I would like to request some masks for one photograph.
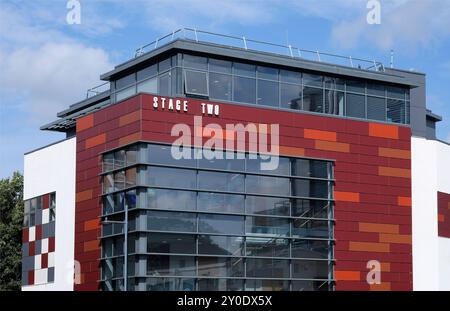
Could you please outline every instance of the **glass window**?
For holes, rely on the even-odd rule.
[[[171,67],[171,59],[169,58],[166,59],[161,61],[158,64],[159,73],[161,73],[170,69]]]
[[[245,159],[241,159],[237,158],[238,156],[235,152],[234,154],[234,158],[232,159],[226,159],[225,156],[225,151],[223,154],[223,159],[215,159],[209,160],[202,157],[202,159],[199,159],[198,166],[200,168],[216,169],[220,170],[237,171],[244,171],[245,167]]]
[[[114,189],[116,190],[120,190],[124,189],[125,185],[125,172],[123,171],[119,171],[114,174]]]
[[[209,72],[209,90],[211,99],[228,100],[232,100],[232,84],[231,75],[221,74]]]
[[[127,98],[135,94],[136,92],[135,86],[134,86],[127,88],[120,91],[116,92],[116,101],[118,102]]]
[[[258,82],[258,87],[257,104],[267,106],[278,107],[279,105],[279,83],[277,82],[270,81],[258,79],[257,84]]]
[[[255,77],[256,69],[257,68],[253,65],[241,63],[234,63],[233,68],[233,73],[236,75],[238,75],[250,77]]]
[[[372,120],[376,120],[385,121],[386,119],[386,105],[385,98],[381,98],[368,96],[367,99],[367,118]]]
[[[283,157],[279,157],[279,161],[278,166],[276,169],[272,170],[263,170],[261,169],[262,165],[261,164],[265,162],[270,162],[267,160],[263,160],[259,157],[255,159],[252,159],[247,156],[246,163],[246,171],[248,172],[263,173],[270,174],[274,174],[289,175],[290,173],[290,167],[289,158]]]
[[[157,73],[157,64],[153,64],[141,70],[137,71],[137,80],[140,81],[145,79],[151,77],[155,76]]]
[[[103,198],[103,215],[113,213],[114,209],[114,200],[113,195],[109,195]]]
[[[232,68],[232,64],[230,61],[215,59],[211,59],[210,57],[209,62],[209,71],[211,72],[215,72],[231,74]]]
[[[155,255],[153,255],[148,257],[147,262],[147,275],[154,276],[163,276],[167,275],[174,276],[195,276],[196,270],[195,257],[181,256]]]
[[[105,172],[113,169],[114,155],[113,153],[108,153],[103,156],[103,172]]]
[[[194,170],[173,168],[157,167],[147,167],[146,170],[147,183],[150,185],[169,187],[190,188],[196,188],[196,171]]]
[[[244,277],[244,265],[243,258],[235,258],[213,257],[198,257],[198,276],[205,277]]]
[[[329,170],[331,173],[331,163],[324,161],[307,159],[291,158],[292,176],[310,177],[323,178],[329,178]]]
[[[291,233],[293,237],[308,238],[329,238],[328,221],[317,220],[303,219],[292,219],[292,228]]]
[[[196,253],[196,240],[194,235],[176,234],[155,233],[147,234],[147,252],[154,253],[173,253],[188,254],[192,254]]]
[[[137,163],[137,146],[130,146],[132,147],[128,147],[126,151],[126,159],[127,165],[132,165]]]
[[[200,192],[198,194],[198,210],[201,211],[211,212],[226,213],[244,213],[244,195],[236,195],[216,193]]]
[[[196,193],[192,191],[169,190],[163,189],[152,189],[150,188],[146,190],[146,197],[147,201],[140,207],[147,208],[167,210],[196,210]]]
[[[275,257],[289,257],[289,240],[285,239],[270,238],[260,237],[246,237],[246,255],[249,256]]]
[[[289,261],[282,259],[266,259],[248,258],[247,261],[247,277],[256,277],[279,278],[288,278],[290,275]]]
[[[207,70],[207,58],[199,56],[184,54],[183,57],[183,63],[184,67],[189,68],[204,70]]]
[[[285,218],[260,217],[260,216],[246,216],[246,230],[247,234],[267,235],[284,236],[289,236],[289,220]]]
[[[56,213],[56,193],[51,193],[50,196],[50,208],[49,214],[50,212],[49,220],[50,222],[55,221]]]
[[[244,175],[240,174],[228,173],[224,173],[204,171],[198,171],[198,186],[200,189],[221,191],[242,192],[244,191]]]
[[[387,89],[387,95],[389,98],[393,98],[405,100],[405,89],[400,87],[388,86]]]
[[[324,77],[324,82],[325,88],[335,90],[339,90],[344,91],[345,89],[345,82],[344,80],[340,78],[330,77]]]
[[[248,291],[288,291],[289,289],[289,281],[278,280],[264,279],[250,279],[246,281],[245,290]]]
[[[406,123],[405,120],[405,101],[401,100],[392,99],[388,99],[387,102],[387,119],[389,122],[400,123]]]
[[[114,153],[114,169],[121,168],[125,165],[125,150],[119,150]]]
[[[301,84],[301,74],[302,73],[293,71],[280,69],[280,81],[283,82],[293,83],[297,84]]]
[[[165,73],[167,74],[159,75],[158,78],[158,84],[159,90],[158,94],[164,96],[169,96],[170,94],[170,77],[169,73]]]
[[[292,260],[292,278],[319,279],[328,279],[328,261],[298,260]]]
[[[158,89],[157,86],[157,79],[156,77],[144,81],[137,84],[137,92],[149,93],[156,94]]]
[[[257,67],[258,77],[260,79],[266,79],[271,80],[278,81],[278,69],[269,67],[259,66]]]
[[[294,179],[291,181],[292,185],[292,196],[307,197],[328,198],[329,188],[329,182],[327,181],[318,180],[298,179]]]
[[[29,226],[30,210],[30,202],[31,201],[27,200],[24,203],[24,216],[23,227],[27,227]]]
[[[344,99],[345,97],[343,92],[337,92],[339,91],[325,89],[325,113],[329,114],[340,115],[344,115]]]
[[[323,87],[323,77],[319,75],[312,74],[308,74],[304,73],[303,76],[303,85],[306,86],[321,87],[319,88]]]
[[[125,193],[125,199],[127,206],[128,209],[132,209],[136,208],[137,200],[136,194],[136,190],[132,190]]]
[[[178,151],[184,155],[184,153],[188,154],[187,158],[176,159],[172,154],[172,149],[171,151],[172,146],[168,145],[157,145],[151,144],[153,145],[147,145],[146,152],[147,156],[146,157],[146,162],[154,164],[161,164],[179,166],[183,166],[196,167],[196,161],[193,157],[192,147],[185,147],[181,149],[176,149],[176,145],[174,151]]]
[[[287,198],[262,197],[260,196],[246,196],[246,213],[251,214],[272,215],[289,216],[290,211],[290,200]]]
[[[235,234],[243,234],[244,228],[244,217],[242,216],[227,215],[203,214],[199,214],[199,232],[210,233]]]
[[[291,84],[281,83],[280,85],[281,99],[281,103],[280,103],[282,108],[286,108],[298,110],[302,109],[302,89],[300,85],[295,85]]]
[[[250,175],[246,175],[246,191],[249,193],[256,193],[274,195],[289,195],[289,178],[271,177]]]
[[[196,216],[194,213],[174,212],[147,211],[147,226],[148,230],[168,231],[189,232],[196,232]]]
[[[133,73],[129,75],[128,75],[117,80],[116,79],[115,85],[115,89],[118,90],[128,86],[134,83],[135,81],[135,74]]]
[[[368,95],[372,95],[384,97],[386,96],[385,87],[383,84],[375,83],[367,83],[367,93]]]
[[[137,173],[136,168],[126,169],[126,187],[129,187],[134,186],[138,183],[136,183],[137,179]]]
[[[324,240],[307,240],[293,239],[291,241],[292,257],[301,258],[310,258],[327,259],[328,257],[329,243],[331,242]]]
[[[292,217],[304,217],[319,218],[323,218],[327,219],[328,217],[329,209],[331,208],[330,201],[322,200],[294,199],[292,201]]]
[[[109,174],[104,176],[103,177],[103,193],[108,193],[114,191],[114,179],[113,174]]]
[[[102,257],[109,257],[113,256],[113,242],[114,242],[113,238],[109,238],[107,239],[103,239],[101,245],[102,253]]]
[[[346,115],[352,117],[361,118],[365,118],[365,97],[364,95],[360,95],[352,94],[347,93],[346,98]]]
[[[208,96],[208,88],[207,73],[198,71],[185,70],[185,88],[186,94]]]
[[[353,92],[365,94],[365,81],[359,80],[347,80],[346,84],[346,88],[347,92]]]
[[[329,289],[329,285],[328,281],[293,281],[292,284],[292,291],[328,291]]]
[[[239,279],[226,279],[212,278],[208,278],[206,279],[199,279],[198,282],[198,290],[201,291],[240,291],[244,290],[244,281]]]
[[[247,78],[235,76],[233,77],[234,81],[234,88],[233,99],[234,101],[248,103],[255,104],[256,98],[256,80],[251,78]]]
[[[243,237],[225,236],[203,235],[199,235],[198,242],[198,250],[199,254],[223,255],[238,256],[243,255],[244,239]]]
[[[171,71],[171,92],[173,96],[178,95],[182,95],[183,93],[182,83],[183,79],[182,78],[182,69],[180,68],[172,68]]]
[[[318,112],[322,113],[324,109],[324,102],[323,89],[321,88],[304,87],[303,90],[303,110],[308,111],[314,112]]]
[[[191,291],[195,290],[195,280],[190,278],[174,278],[145,278],[146,291]]]

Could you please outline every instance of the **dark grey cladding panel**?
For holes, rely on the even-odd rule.
[[[22,282],[22,286],[24,286],[28,285],[28,271],[22,270],[22,276],[21,278]]]
[[[22,258],[22,271],[27,271],[34,270],[34,256],[27,256]]]
[[[145,54],[117,66],[112,70],[100,76],[101,80],[109,80],[123,72],[127,72],[136,68],[161,54],[166,53],[171,50],[185,51],[220,56],[230,58],[288,67],[330,74],[354,77],[412,86],[413,87],[417,86],[413,80],[404,75],[404,71],[391,70],[384,72],[380,72],[368,70],[363,70],[346,66],[302,59],[270,53],[225,46],[216,44],[182,39],[178,39]]]
[[[29,252],[29,243],[23,243],[22,246],[22,257],[28,256]]]

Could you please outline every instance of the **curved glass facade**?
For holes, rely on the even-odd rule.
[[[333,163],[321,160],[281,157],[278,169],[271,171],[260,170],[260,160],[251,158],[248,154],[235,154],[235,158],[218,160],[192,159],[174,160],[171,154],[169,145],[141,143],[103,155],[102,277],[101,281],[103,290],[333,290]]]

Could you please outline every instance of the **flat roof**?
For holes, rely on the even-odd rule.
[[[377,71],[323,62],[316,61],[295,57],[285,56],[273,53],[228,46],[214,43],[178,38],[159,47],[116,66],[114,69],[101,75],[100,80],[109,81],[114,79],[138,68],[151,59],[160,55],[170,53],[171,51],[190,52],[198,54],[211,55],[215,55],[221,57],[281,67],[287,67],[307,71],[319,72],[323,74],[327,74],[371,80],[414,87],[420,86],[412,79],[408,77],[412,74],[424,75],[422,73],[392,69],[384,71]],[[405,71],[409,75],[403,75]]]

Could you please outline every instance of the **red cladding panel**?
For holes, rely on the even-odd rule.
[[[410,148],[410,131],[408,127],[375,123],[238,105],[220,103],[220,116],[203,116],[203,126],[212,122],[221,125],[241,123],[245,125],[266,123],[279,124],[280,128],[279,146],[285,154],[333,160],[335,164],[335,215],[336,221],[335,230],[336,242],[335,257],[338,263],[335,270],[337,290],[410,290],[412,286],[412,265],[410,236],[411,216],[409,202],[411,194],[410,161],[406,156]],[[77,195],[76,216],[75,259],[81,263],[82,283],[75,286],[75,290],[98,290],[100,249],[94,235],[85,232],[85,223],[97,219],[101,212],[100,195],[100,179],[97,174],[101,171],[100,153],[139,140],[156,142],[171,143],[177,138],[169,135],[174,124],[185,123],[193,132],[194,116],[202,116],[201,103],[209,102],[189,99],[188,112],[176,112],[152,108],[153,96],[142,94],[125,101],[93,113],[93,128],[90,120],[85,121],[77,135],[77,168],[76,191]],[[386,278],[380,286],[372,286],[366,283],[367,263],[371,260],[377,260],[383,265],[382,273]]]

